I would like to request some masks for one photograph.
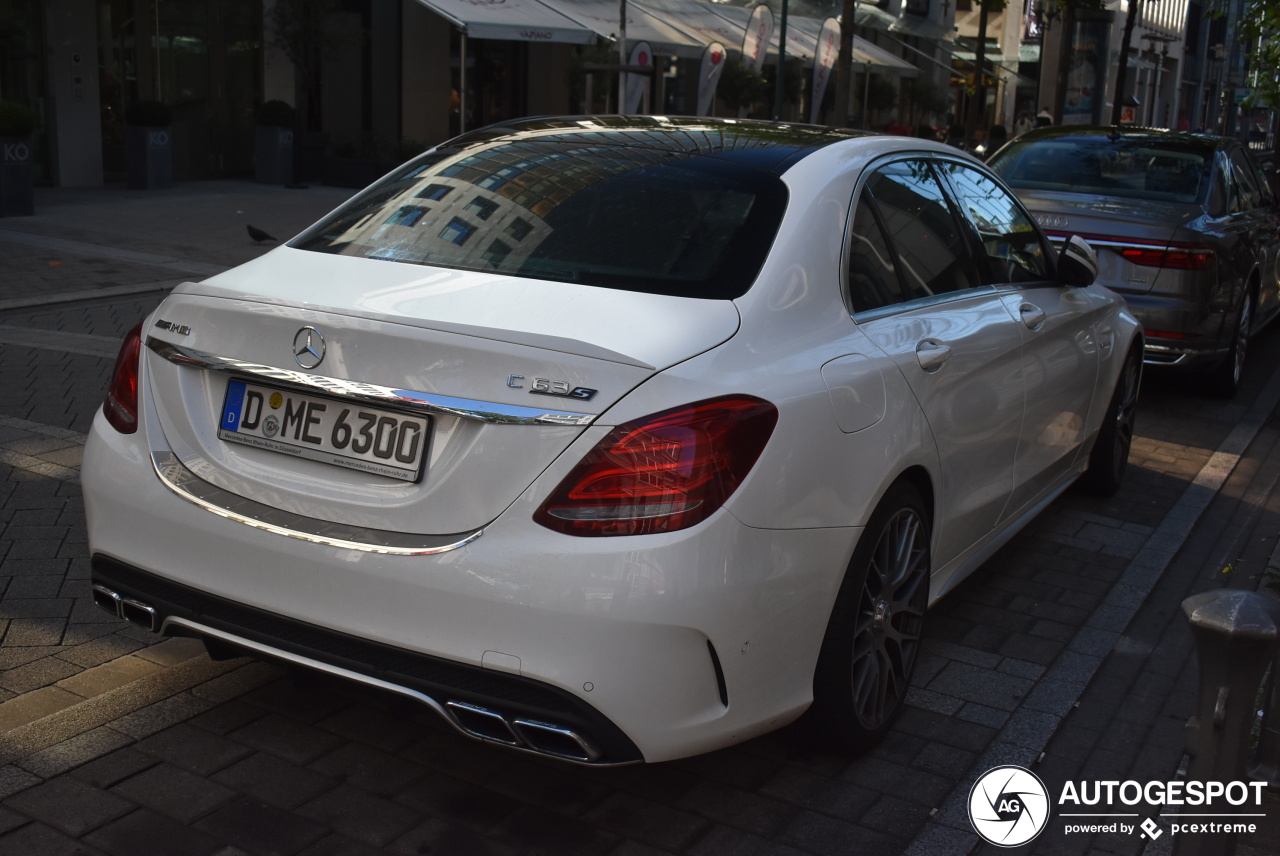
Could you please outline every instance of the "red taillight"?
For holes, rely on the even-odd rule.
[[[1126,260],[1138,265],[1183,270],[1205,270],[1211,268],[1214,262],[1214,253],[1212,249],[1196,247],[1180,247],[1170,246],[1164,249],[1128,248],[1122,250],[1121,254]]]
[[[747,395],[712,399],[658,413],[613,429],[567,476],[534,515],[535,521],[556,531],[579,536],[641,535],[688,528],[707,518],[729,498],[754,465],[776,425],[778,413],[773,404]]]
[[[1158,241],[1080,233],[1080,235],[1096,247],[1107,247],[1119,251],[1124,259],[1138,265],[1183,270],[1206,270],[1214,267],[1215,253],[1212,247],[1188,243]],[[1073,233],[1054,230],[1045,230],[1047,235],[1058,240],[1064,239]]]
[[[126,336],[118,355],[103,406],[104,414],[110,424],[119,432],[125,434],[135,433],[137,429],[138,396],[137,395],[142,325],[140,321]]]

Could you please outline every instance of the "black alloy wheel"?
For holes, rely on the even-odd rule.
[[[1120,489],[1127,467],[1127,463],[1133,441],[1142,369],[1142,352],[1140,346],[1135,346],[1129,353],[1122,368],[1097,438],[1091,452],[1088,467],[1080,481],[1081,486],[1090,493],[1103,496],[1112,496]]]
[[[1220,365],[1211,371],[1206,380],[1205,391],[1212,397],[1226,399],[1234,397],[1241,384],[1253,317],[1253,298],[1250,293],[1245,298],[1240,309],[1230,350]]]
[[[918,654],[928,600],[931,559],[929,518],[918,490],[901,481],[891,487],[870,520],[855,551],[831,617],[815,677],[815,700],[810,719],[817,719],[823,735],[856,752],[868,748],[886,733],[904,703]]]

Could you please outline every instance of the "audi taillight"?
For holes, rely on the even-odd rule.
[[[1135,238],[1120,238],[1106,235],[1079,234],[1096,247],[1108,247],[1121,254],[1124,259],[1136,265],[1181,270],[1207,270],[1213,267],[1216,259],[1215,250],[1210,246],[1187,243],[1146,240]],[[1047,235],[1057,240],[1065,239],[1071,233],[1045,229]]]
[[[1164,248],[1145,248],[1133,247],[1122,249],[1121,254],[1124,259],[1138,265],[1183,270],[1206,270],[1213,266],[1215,255],[1211,248],[1190,246],[1184,247],[1170,245]]]
[[[138,383],[142,325],[140,321],[127,335],[119,351],[103,406],[104,414],[110,424],[119,432],[125,434],[135,433],[137,429],[138,395]]]
[[[638,535],[681,530],[703,521],[724,504],[748,474],[771,436],[779,415],[774,404],[749,396],[730,396],[708,400],[664,411],[614,428],[576,465],[534,515],[536,522],[561,533],[582,536]]]

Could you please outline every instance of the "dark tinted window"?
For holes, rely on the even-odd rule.
[[[757,140],[719,135],[709,147],[707,134],[637,136],[617,133],[562,134],[481,141],[456,151],[426,154],[360,195],[291,244],[300,249],[399,262],[487,272],[697,298],[733,299],[749,289],[771,246],[787,200],[785,184],[773,173],[743,164],[738,148],[763,145]]]
[[[916,299],[977,286],[963,235],[938,182],[927,163],[920,161],[900,161],[878,168],[867,183],[879,210],[900,263],[907,299]]]
[[[1144,138],[1111,140],[1104,136],[1081,138],[1052,138],[1013,142],[987,164],[1009,185],[1015,188],[1068,191],[1105,195],[1192,203],[1200,201],[1207,193],[1212,157],[1212,149]]]
[[[1047,280],[1049,276],[1046,254],[1037,229],[1010,194],[984,174],[970,166],[949,161],[944,167],[956,191],[959,203],[978,233],[984,253],[978,267],[983,283],[996,285]]]
[[[854,313],[902,302],[905,298],[889,247],[880,224],[874,212],[870,192],[864,192],[855,209],[848,251],[848,284],[851,304]]]

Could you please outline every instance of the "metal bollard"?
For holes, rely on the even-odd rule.
[[[1271,672],[1269,692],[1264,699],[1263,715],[1257,751],[1247,767],[1247,772],[1250,780],[1266,782],[1271,789],[1280,789],[1280,656],[1273,663]]]
[[[1249,742],[1259,685],[1276,652],[1280,636],[1280,605],[1254,592],[1224,589],[1193,596],[1183,601],[1182,608],[1193,629],[1199,664],[1199,694],[1196,713],[1187,724],[1186,749],[1191,758],[1187,780],[1227,782],[1245,780],[1250,751]],[[1174,853],[1181,856],[1229,856],[1236,851],[1236,836],[1232,834],[1178,836],[1174,842]]]

